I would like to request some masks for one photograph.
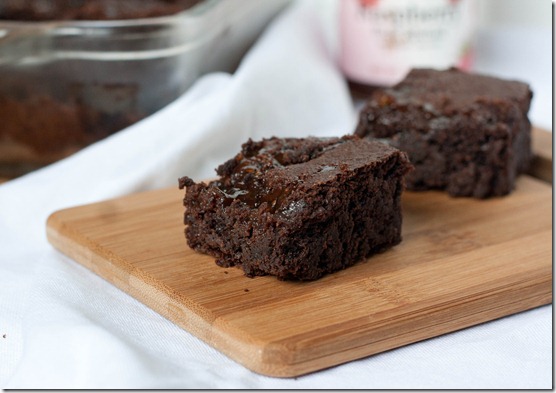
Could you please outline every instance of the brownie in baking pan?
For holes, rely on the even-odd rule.
[[[147,18],[171,15],[192,7],[202,0],[79,0],[1,0],[0,5],[0,19],[27,21],[72,20],[114,20]]]
[[[180,188],[186,188],[184,203],[187,242],[192,249],[217,257],[216,263],[222,267],[239,266],[247,276],[274,275],[279,279],[314,280],[326,274],[340,270],[397,244],[401,241],[402,216],[400,202],[403,186],[403,177],[411,168],[406,154],[397,149],[377,141],[364,140],[354,136],[347,136],[340,138],[271,138],[256,142],[251,140],[244,144],[240,153],[217,168],[218,179],[207,183],[197,183],[188,177],[179,178]]]
[[[378,89],[370,97],[361,111],[355,134],[361,137],[377,138],[407,153],[415,170],[406,177],[407,190],[424,190],[437,189],[444,190],[453,196],[463,196],[481,198],[506,195],[513,190],[516,177],[527,169],[531,159],[531,125],[527,116],[532,96],[529,86],[522,82],[505,80],[493,77],[468,73],[452,68],[447,70],[413,69],[403,81],[393,87]]]

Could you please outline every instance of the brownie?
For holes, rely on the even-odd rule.
[[[37,46],[36,50],[12,40],[3,45],[0,57],[7,56],[0,68],[6,76],[0,80],[0,177],[11,178],[19,176],[66,157],[84,147],[133,124],[172,101],[183,87],[175,83],[156,85],[157,80],[166,80],[165,72],[172,68],[177,60],[173,58],[161,58],[144,62],[129,61],[111,62],[70,58],[45,63],[40,66],[25,67],[25,59],[37,51],[42,52],[43,46],[50,51],[60,48],[66,49],[65,38],[54,33],[52,48],[50,41],[38,40],[28,45]],[[172,15],[200,4],[201,0],[0,0],[0,22],[15,20],[29,22],[24,24],[35,26],[37,22],[55,20],[94,21],[147,18]],[[122,40],[109,40],[114,45],[140,46],[158,38],[146,31],[146,38],[135,35]],[[145,98],[145,91],[152,91],[156,97]],[[97,46],[102,39],[98,37],[91,44]],[[78,42],[86,46],[83,37],[78,36]],[[126,78],[117,78],[113,75],[123,75],[125,69]],[[104,77],[113,70],[116,74]],[[70,39],[69,46],[77,44]]]
[[[4,86],[5,81],[0,82],[0,118],[2,122],[0,129],[0,177],[16,177],[68,156],[88,145],[106,137],[144,118],[146,114],[130,105],[124,110],[111,112],[96,108],[81,99],[80,90],[68,88],[68,97],[54,97],[46,92],[38,92],[30,81],[16,79]],[[114,89],[114,94],[110,93],[111,84],[97,87],[97,91],[103,90],[108,97],[113,96],[124,89]],[[132,96],[128,102],[134,103]],[[11,91],[10,86],[14,87]]]
[[[114,20],[147,18],[171,15],[192,7],[202,0],[73,0],[30,0],[26,1],[16,0],[1,0],[0,5],[0,19],[28,21],[69,20]]]
[[[412,168],[405,153],[380,142],[360,139],[352,135],[340,138],[271,138],[256,142],[250,140],[243,145],[240,153],[216,169],[219,178],[206,184],[184,177],[179,180],[180,188],[187,188],[184,200],[187,243],[192,249],[217,257],[216,263],[222,267],[239,266],[247,276],[274,275],[279,279],[314,280],[326,274],[340,270],[401,242],[401,228],[402,218],[400,202],[403,185],[403,176]]]
[[[435,189],[444,190],[451,195],[483,198],[506,195],[512,191],[517,175],[526,170],[532,157],[530,142],[531,126],[527,116],[533,94],[527,84],[483,75],[471,74],[452,68],[447,70],[413,69],[402,82],[392,87],[379,89],[372,94],[361,111],[355,134],[362,137],[377,138],[406,152],[416,169],[405,178],[407,189],[416,191]]]

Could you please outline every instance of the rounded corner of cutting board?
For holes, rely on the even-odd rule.
[[[55,211],[49,214],[46,220],[46,235],[47,239],[51,244],[56,246],[58,240],[62,234],[63,230],[67,225],[68,211],[71,217],[71,211],[77,208],[74,207],[72,208],[67,208]]]
[[[254,359],[239,361],[247,368],[254,372],[265,376],[279,378],[292,378],[307,374],[330,366],[331,365],[319,366],[313,366],[303,363],[292,363],[291,359],[296,357],[296,351],[288,348],[283,345],[276,345],[272,343],[267,343],[261,346],[258,359]]]
[[[58,210],[49,214],[46,220],[46,232],[48,241],[52,243],[52,239],[53,235],[57,233],[63,224],[63,214],[64,210]]]

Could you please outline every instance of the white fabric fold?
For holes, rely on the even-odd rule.
[[[331,136],[351,133],[355,122],[355,111],[344,79],[336,66],[333,53],[323,38],[326,34],[310,3],[293,6],[270,26],[233,75],[217,73],[204,76],[184,95],[154,115],[53,165],[0,186],[0,388],[158,388],[470,388],[549,388],[551,384],[551,307],[547,306],[489,323],[294,379],[268,378],[249,371],[55,250],[45,240],[45,223],[48,215],[56,210],[150,189],[177,186],[177,178],[184,175],[199,179],[214,176],[214,168],[237,152],[244,140],[273,136]]]

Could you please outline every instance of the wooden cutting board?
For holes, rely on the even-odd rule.
[[[549,184],[523,175],[518,181],[516,191],[507,197],[484,200],[449,197],[439,192],[405,193],[403,197],[403,242],[394,248],[357,265],[314,282],[283,282],[271,277],[246,278],[237,268],[224,269],[215,265],[213,258],[195,253],[187,247],[183,234],[182,205],[183,192],[176,188],[149,192],[55,212],[49,219],[47,225],[48,240],[59,250],[238,362],[259,373],[281,377],[296,376],[405,345],[549,303],[552,299],[552,189]]]

